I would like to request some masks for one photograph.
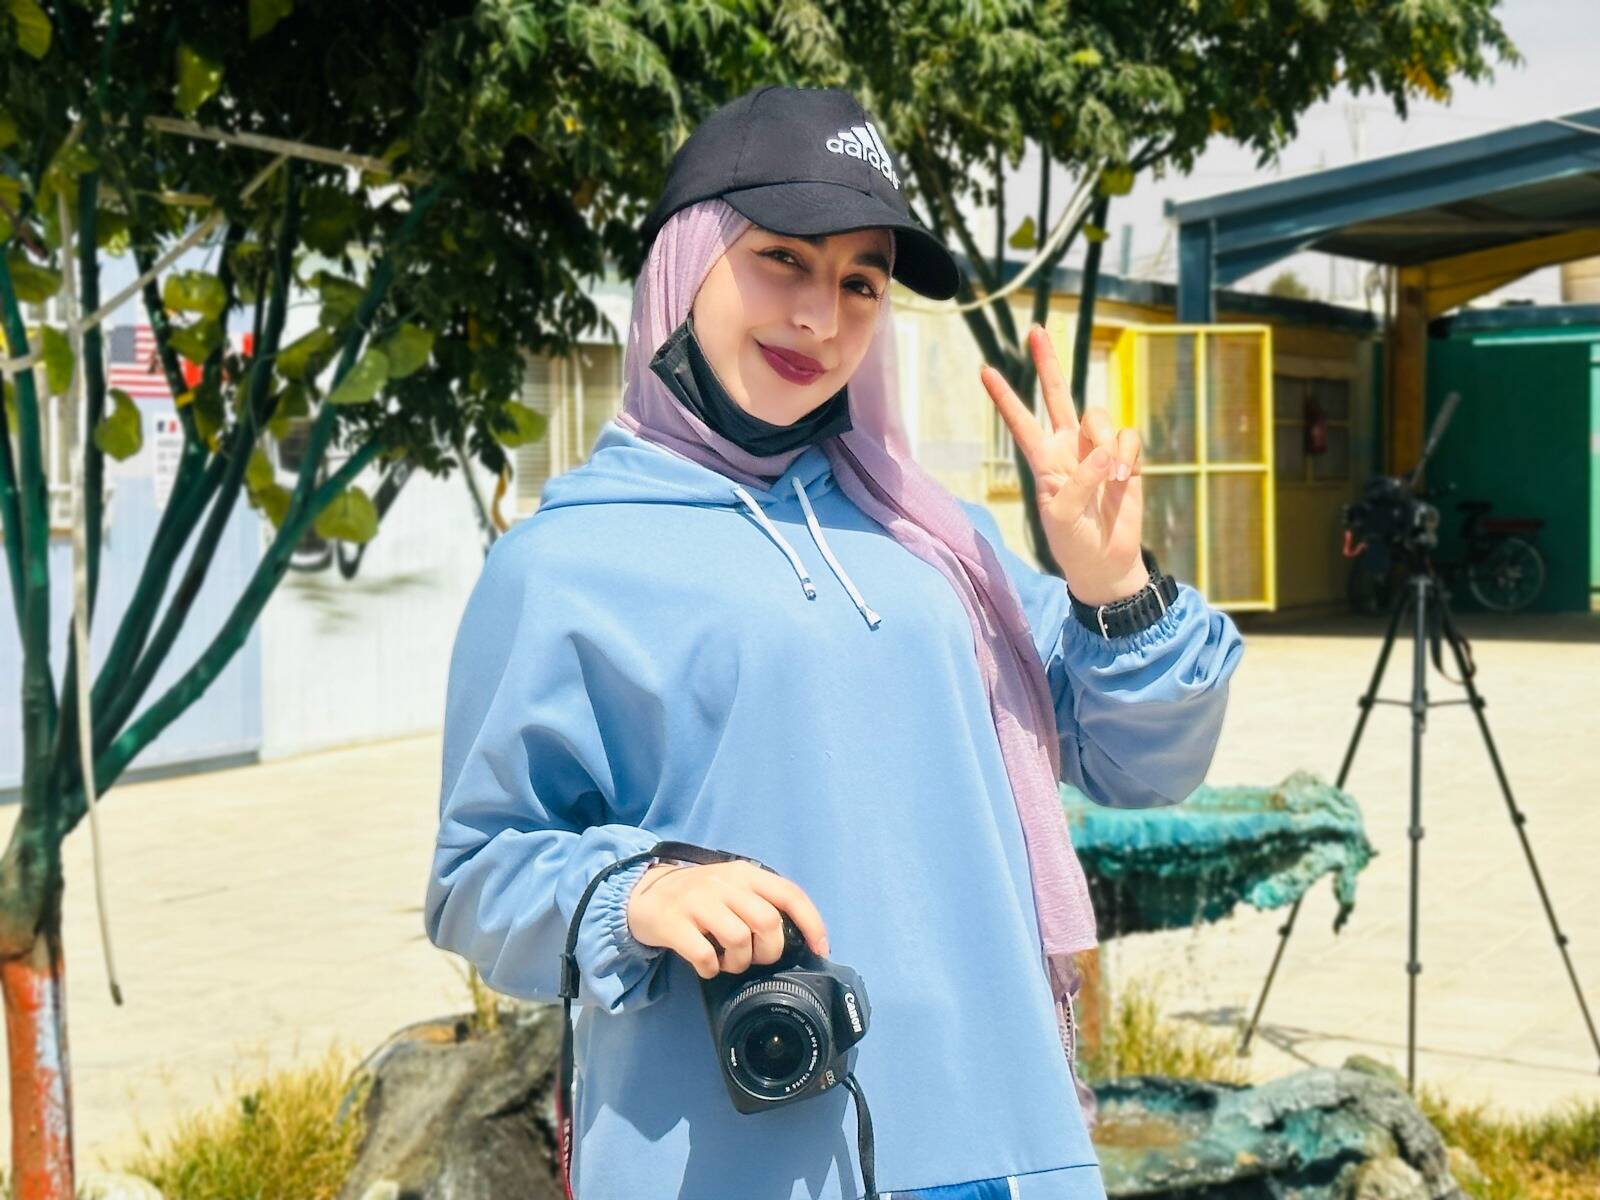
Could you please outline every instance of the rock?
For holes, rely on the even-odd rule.
[[[1354,1169],[1348,1200],[1431,1200],[1424,1176],[1397,1157],[1371,1159]]]
[[[151,1182],[135,1175],[109,1172],[88,1172],[77,1175],[76,1181],[76,1200],[164,1200],[161,1191]]]
[[[1342,1069],[1376,1076],[1387,1080],[1399,1088],[1405,1088],[1406,1084],[1405,1078],[1395,1067],[1366,1055],[1356,1054],[1348,1057],[1342,1065]]]
[[[561,1017],[560,1006],[507,1004],[496,1031],[473,1037],[468,1015],[408,1026],[378,1050],[357,1073],[340,1111],[360,1103],[366,1129],[354,1166],[337,1200],[535,1200],[561,1200],[553,1103]]]
[[[1465,1200],[1451,1172],[1443,1140],[1405,1091],[1379,1073],[1316,1067],[1254,1087],[1139,1075],[1096,1086],[1100,1116],[1093,1133],[1109,1198],[1196,1200],[1218,1196],[1281,1195],[1303,1200]]]
[[[1465,1200],[1442,1139],[1406,1092],[1379,1063],[1376,1070],[1315,1068],[1252,1087],[1150,1076],[1130,1077],[1095,1087],[1100,1116],[1093,1132],[1109,1200],[1214,1200],[1218,1197],[1282,1196],[1302,1200]],[[496,1031],[474,1037],[468,1015],[407,1027],[382,1046],[357,1073],[340,1113],[360,1105],[367,1126],[356,1163],[337,1200],[561,1200],[553,1099],[561,1007],[506,1002]]]

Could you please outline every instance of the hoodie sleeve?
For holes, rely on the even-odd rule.
[[[429,940],[475,964],[488,986],[499,992],[528,1000],[559,1001],[559,961],[571,917],[588,882],[605,866],[654,846],[659,839],[635,825],[605,822],[612,775],[586,687],[558,571],[542,569],[521,525],[494,543],[467,603],[453,646],[446,689],[439,826],[423,911]],[[628,930],[625,903],[649,861],[623,869],[599,885],[585,910],[575,950],[580,973],[578,1003],[599,1005],[612,1014],[637,1009],[658,999],[666,983],[665,948],[642,945]]]
[[[1083,626],[1072,614],[1065,582],[1027,563],[1005,545],[993,514],[980,504],[959,501],[1000,558],[1021,598],[1054,699],[1061,750],[1062,778],[1097,803],[1110,807],[1143,808],[1181,803],[1202,783],[1217,746],[1226,705],[1229,680],[1243,653],[1243,639],[1229,616],[1211,607],[1193,586],[1180,582],[1178,596],[1155,624],[1134,633],[1109,639]]]

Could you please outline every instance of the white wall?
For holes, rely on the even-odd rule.
[[[385,515],[353,578],[346,580],[335,565],[316,573],[288,571],[262,615],[262,758],[274,758],[338,745],[437,730],[441,723],[449,655],[465,602],[483,566],[483,538],[460,470],[444,480],[414,471]],[[371,494],[376,490],[377,472],[368,470],[357,482]],[[486,504],[492,497],[492,483],[480,469],[477,476]]]

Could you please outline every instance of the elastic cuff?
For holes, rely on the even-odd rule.
[[[1080,649],[1109,658],[1125,652],[1170,640],[1176,635],[1197,604],[1205,603],[1198,592],[1191,584],[1179,583],[1177,596],[1155,623],[1135,632],[1108,638],[1084,626],[1070,610],[1065,619],[1065,636]]]
[[[666,948],[646,945],[633,936],[628,927],[627,916],[628,901],[635,886],[654,862],[646,860],[616,873],[605,880],[596,891],[590,902],[598,920],[619,959],[649,960],[659,956]]]

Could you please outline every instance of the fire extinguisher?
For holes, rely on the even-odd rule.
[[[1303,407],[1303,417],[1305,431],[1303,449],[1307,456],[1326,454],[1328,446],[1328,435],[1327,416],[1315,398],[1308,395],[1305,399]]]

